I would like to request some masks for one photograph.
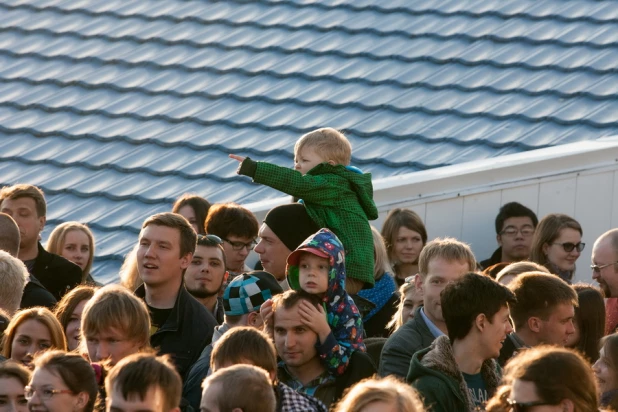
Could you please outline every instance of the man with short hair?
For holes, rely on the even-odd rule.
[[[22,308],[41,305],[50,307],[54,305],[49,296],[42,291],[41,286],[50,292],[54,300],[59,300],[69,290],[81,283],[82,279],[82,272],[80,267],[58,255],[47,252],[38,240],[46,222],[46,204],[43,192],[36,186],[24,184],[3,187],[0,191],[0,211],[12,217],[18,225],[20,234],[20,242],[18,258],[24,262],[30,274],[29,282],[33,286],[27,286],[23,297]]]
[[[475,273],[469,273],[445,287],[441,295],[442,313],[447,326],[448,335],[437,338],[430,347],[414,354],[406,380],[418,390],[427,409],[436,412],[469,411],[483,410],[488,399],[493,396],[500,382],[499,369],[494,358],[498,356],[503,342],[512,330],[509,315],[509,307],[515,300],[514,294],[507,288],[487,276]]]
[[[517,202],[510,202],[501,207],[495,221],[496,238],[499,248],[495,250],[490,258],[480,262],[481,267],[485,269],[496,264],[504,262],[509,263],[528,259],[531,250],[533,237],[538,221],[536,214],[530,209],[523,205]]]
[[[188,292],[196,299],[214,316],[218,324],[224,323],[224,311],[222,301],[219,296],[223,285],[229,276],[226,270],[226,257],[222,244],[222,240],[218,237],[214,235],[203,235],[197,234],[197,245],[191,263],[185,273],[185,285]]]
[[[504,344],[498,360],[502,366],[520,349],[544,344],[565,346],[569,337],[575,331],[573,322],[575,308],[578,304],[577,294],[573,288],[557,276],[541,272],[529,272],[517,276],[508,286],[515,296],[517,301],[510,305],[510,312],[514,327],[514,332],[510,334]]]
[[[277,206],[268,212],[259,230],[259,241],[255,248],[255,252],[259,255],[263,269],[272,274],[279,282],[284,290],[290,289],[286,279],[286,267],[288,255],[299,246],[306,239],[320,229],[310,218],[304,206],[298,203]]]
[[[188,293],[183,282],[184,274],[191,261],[196,245],[196,234],[189,222],[180,215],[172,213],[159,213],[146,219],[143,224],[136,253],[139,275],[144,283],[134,293],[145,302],[151,315],[151,346],[157,349],[159,353],[172,355],[181,377],[185,377],[190,367],[195,363],[204,347],[210,343],[214,329],[217,324],[211,313]]]
[[[20,238],[19,228],[18,228],[17,224],[13,218],[5,213],[0,213],[0,250],[7,251],[11,256],[17,257],[19,252]]]
[[[218,236],[223,240],[223,246],[226,256],[226,268],[232,276],[252,270],[245,265],[245,261],[249,254],[254,248],[256,244],[255,240],[258,234],[258,222],[253,213],[247,209],[235,203],[225,203],[223,204],[216,204],[211,206],[205,221],[205,227],[206,233]]]
[[[222,301],[222,306],[225,310],[224,323],[216,327],[213,334],[212,343],[206,346],[188,374],[183,389],[183,396],[195,410],[199,409],[202,382],[209,372],[210,363],[213,347],[224,334],[230,330],[239,327],[245,327],[262,328],[262,320],[260,314],[260,307],[264,302],[283,291],[274,277],[269,273],[261,271],[253,271],[236,276],[225,289]]]
[[[345,389],[352,386],[359,381],[372,375],[376,372],[371,359],[365,352],[354,351],[351,356],[346,370],[342,375],[336,376],[329,373],[319,354],[316,346],[319,342],[318,334],[309,327],[303,319],[300,308],[302,302],[307,302],[316,307],[322,304],[319,297],[300,290],[290,290],[273,298],[272,311],[266,320],[274,339],[276,349],[282,361],[279,365],[278,374],[280,381],[298,392],[317,398],[328,408],[341,398]]]
[[[129,355],[111,369],[105,380],[105,389],[107,394],[106,405],[106,412],[180,412],[181,390],[182,386],[181,379],[170,360],[167,356],[159,357],[149,354],[142,354]]]
[[[262,369],[251,365],[244,364],[231,366],[214,373],[204,381],[202,399],[199,411],[206,412],[276,412],[276,402],[274,394],[270,387],[270,381],[266,372]]]
[[[26,268],[22,261],[12,256],[6,252],[0,249],[0,309],[4,310],[11,316],[20,308],[20,304],[24,290],[26,284],[29,276]]]
[[[611,229],[600,236],[595,242],[593,247],[591,259],[592,263],[591,268],[593,272],[591,277],[598,282],[600,287],[603,291],[606,298],[606,332],[609,334],[614,332],[618,326],[618,229]]]
[[[424,247],[419,256],[419,273],[415,280],[416,288],[423,294],[424,304],[415,310],[414,318],[402,325],[386,342],[381,353],[380,376],[394,375],[404,379],[407,375],[410,363],[414,353],[428,347],[438,337],[447,333],[447,328],[442,313],[440,294],[447,284],[461,278],[464,274],[476,270],[476,262],[473,254],[469,246],[453,238],[439,238],[430,242]]]

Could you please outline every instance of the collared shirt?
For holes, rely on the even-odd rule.
[[[445,335],[425,314],[424,312],[424,308],[421,308],[420,313],[428,328],[435,338]]]
[[[327,412],[327,409],[323,403],[317,399],[311,396],[299,393],[283,383],[279,381],[276,386],[276,391],[278,395],[278,411],[285,412],[313,412],[311,411],[320,412]]]
[[[279,378],[283,383],[300,393],[316,397],[321,400],[321,398],[317,392],[323,387],[334,386],[335,378],[325,370],[324,372],[306,384],[304,384],[297,379],[289,370],[284,362],[279,362],[278,371]]]

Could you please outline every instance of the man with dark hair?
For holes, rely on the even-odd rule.
[[[144,353],[131,355],[123,359],[111,369],[105,380],[105,388],[107,395],[106,412],[141,412],[145,411],[154,412],[180,412],[181,390],[182,385],[180,377],[168,357],[157,357],[153,355]]]
[[[495,221],[496,239],[499,246],[495,251],[490,258],[480,262],[481,267],[485,269],[495,264],[504,262],[507,263],[515,262],[527,259],[530,254],[534,232],[538,223],[538,219],[535,213],[530,209],[517,202],[510,202],[501,207]]]
[[[191,261],[196,245],[196,233],[186,219],[180,215],[172,213],[159,213],[146,219],[143,224],[136,253],[139,275],[144,283],[135,291],[136,295],[145,301],[151,316],[151,346],[157,349],[159,353],[172,355],[181,377],[185,377],[191,365],[195,363],[204,347],[210,343],[214,329],[217,324],[211,313],[186,291],[183,280],[184,274]]]
[[[81,283],[82,279],[82,272],[80,267],[60,256],[47,252],[38,240],[46,222],[46,204],[43,192],[38,187],[25,184],[19,184],[5,187],[0,190],[0,211],[7,214],[13,218],[19,227],[20,241],[18,258],[22,260],[26,266],[30,275],[29,281],[24,292],[21,307],[44,306],[51,307],[69,290]]]
[[[320,229],[311,219],[302,204],[295,203],[277,206],[268,212],[259,231],[260,240],[255,248],[255,252],[259,255],[261,264],[266,271],[273,274],[285,291],[289,288],[286,278],[286,265],[288,255],[299,246],[306,239]]]
[[[10,254],[15,257],[17,257],[19,252],[20,238],[19,229],[15,220],[5,213],[0,213],[0,249]]]
[[[448,336],[442,336],[436,339],[429,348],[416,353],[413,357],[407,379],[420,393],[426,408],[439,412],[484,410],[484,405],[494,393],[500,382],[499,369],[494,358],[498,356],[503,342],[512,330],[509,317],[509,305],[515,301],[515,296],[510,290],[486,276],[475,273],[469,273],[458,280],[447,285],[441,295],[442,311],[447,326]]]
[[[262,368],[269,374],[277,400],[277,410],[283,412],[307,411],[326,412],[326,407],[318,400],[311,396],[299,393],[277,380],[277,353],[274,345],[268,336],[263,332],[255,328],[247,327],[239,327],[233,329],[218,341],[212,353],[211,368],[213,372],[238,364],[250,364]]]
[[[315,397],[329,407],[341,398],[345,389],[352,386],[360,380],[371,376],[376,372],[372,360],[366,352],[354,351],[351,356],[346,370],[342,375],[336,376],[329,373],[319,354],[316,346],[319,342],[318,334],[311,329],[308,321],[303,319],[301,307],[307,303],[316,307],[322,303],[319,297],[300,290],[290,290],[273,298],[272,311],[268,314],[264,314],[268,329],[274,337],[275,346],[282,361],[278,369],[278,376],[280,381],[298,392]]]
[[[473,254],[469,246],[453,238],[437,238],[430,242],[424,247],[419,256],[419,273],[415,280],[417,290],[423,292],[424,304],[415,310],[414,318],[403,325],[386,341],[381,354],[380,371],[381,376],[393,375],[405,379],[414,353],[428,347],[436,338],[445,334],[447,330],[446,322],[443,317],[440,295],[447,284],[461,278],[464,274],[476,270],[476,262]]]
[[[206,307],[213,315],[219,324],[223,323],[224,319],[224,311],[221,298],[219,297],[222,287],[227,280],[228,276],[226,269],[226,258],[221,239],[215,235],[201,235],[197,234],[197,245],[191,263],[185,273],[185,285],[188,292],[196,299]]]
[[[567,344],[569,336],[575,332],[573,320],[576,306],[578,305],[578,296],[573,288],[557,276],[541,272],[529,272],[518,276],[507,286],[515,295],[517,301],[510,305],[510,311],[513,322],[514,332],[509,335],[501,351],[498,361],[503,366],[519,349],[545,344],[563,346]]]
[[[233,328],[246,326],[257,328],[261,328],[263,324],[260,314],[260,306],[266,301],[274,296],[283,292],[280,286],[271,274],[259,270],[242,274],[233,279],[225,289],[221,305],[225,312],[224,321],[222,325],[215,328],[211,343],[205,347],[195,365],[191,368],[183,388],[183,396],[195,410],[199,409],[202,382],[209,372],[210,360],[214,345],[226,332]]]
[[[256,244],[255,240],[258,234],[258,222],[253,213],[247,209],[239,205],[232,203],[226,203],[224,204],[214,204],[209,210],[205,223],[205,227],[206,233],[218,236],[223,240],[223,247],[226,255],[227,269],[232,276],[252,270],[245,265],[245,261],[249,254],[254,248]]]

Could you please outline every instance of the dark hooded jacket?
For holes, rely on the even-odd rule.
[[[435,412],[469,412],[478,410],[469,394],[468,388],[455,360],[451,344],[448,336],[441,336],[434,341],[430,347],[414,354],[406,380],[422,394],[424,404],[428,410]],[[499,368],[495,360],[489,359],[484,362],[481,368],[482,377],[486,386],[487,392],[490,397],[494,394],[500,382]]]
[[[39,242],[38,247],[38,253],[31,274],[59,301],[65,293],[77,286],[82,282],[82,271],[80,267],[64,258],[60,256],[46,251]]]
[[[374,286],[374,262],[373,239],[368,220],[377,220],[378,212],[373,199],[373,188],[370,174],[361,172],[355,168],[325,163],[317,165],[304,175],[297,171],[263,162],[255,162],[247,157],[240,166],[239,173],[253,178],[255,182],[267,185],[302,200],[310,217],[318,227],[329,228],[338,236],[345,247],[347,276],[362,281],[370,286]]]
[[[288,282],[291,288],[297,290],[301,289],[299,279],[299,269],[297,264],[291,264],[303,250],[316,249],[329,256],[330,267],[327,290],[322,299],[327,316],[327,320],[332,332],[325,342],[321,342],[317,349],[329,372],[336,376],[343,374],[353,351],[367,351],[363,342],[363,324],[361,316],[354,302],[345,290],[346,262],[343,246],[337,237],[328,229],[322,229],[315,234],[311,236],[288,257],[287,276]]]

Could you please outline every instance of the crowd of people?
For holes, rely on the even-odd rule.
[[[378,217],[370,175],[350,165],[352,147],[343,134],[326,127],[301,136],[296,145],[294,170],[230,154],[240,164],[237,173],[296,197],[294,202],[272,208],[260,224],[251,211],[235,203],[213,204],[194,194],[181,195],[170,211],[145,217],[135,247],[126,255],[117,284],[103,286],[91,275],[96,240],[85,222],[64,222],[53,229],[44,248],[40,237],[47,220],[44,192],[30,184],[17,184],[0,189],[0,412],[44,411],[48,412],[309,411],[361,412],[546,411],[618,411],[618,241],[618,229],[609,229],[592,244],[591,277],[597,284],[573,283],[576,263],[584,247],[582,226],[570,216],[552,213],[539,220],[533,211],[516,201],[502,205],[494,222],[498,247],[489,259],[478,261],[468,245],[454,238],[429,239],[423,220],[411,209],[390,209],[380,232],[369,223]],[[246,264],[252,249],[260,258],[255,268]]]

